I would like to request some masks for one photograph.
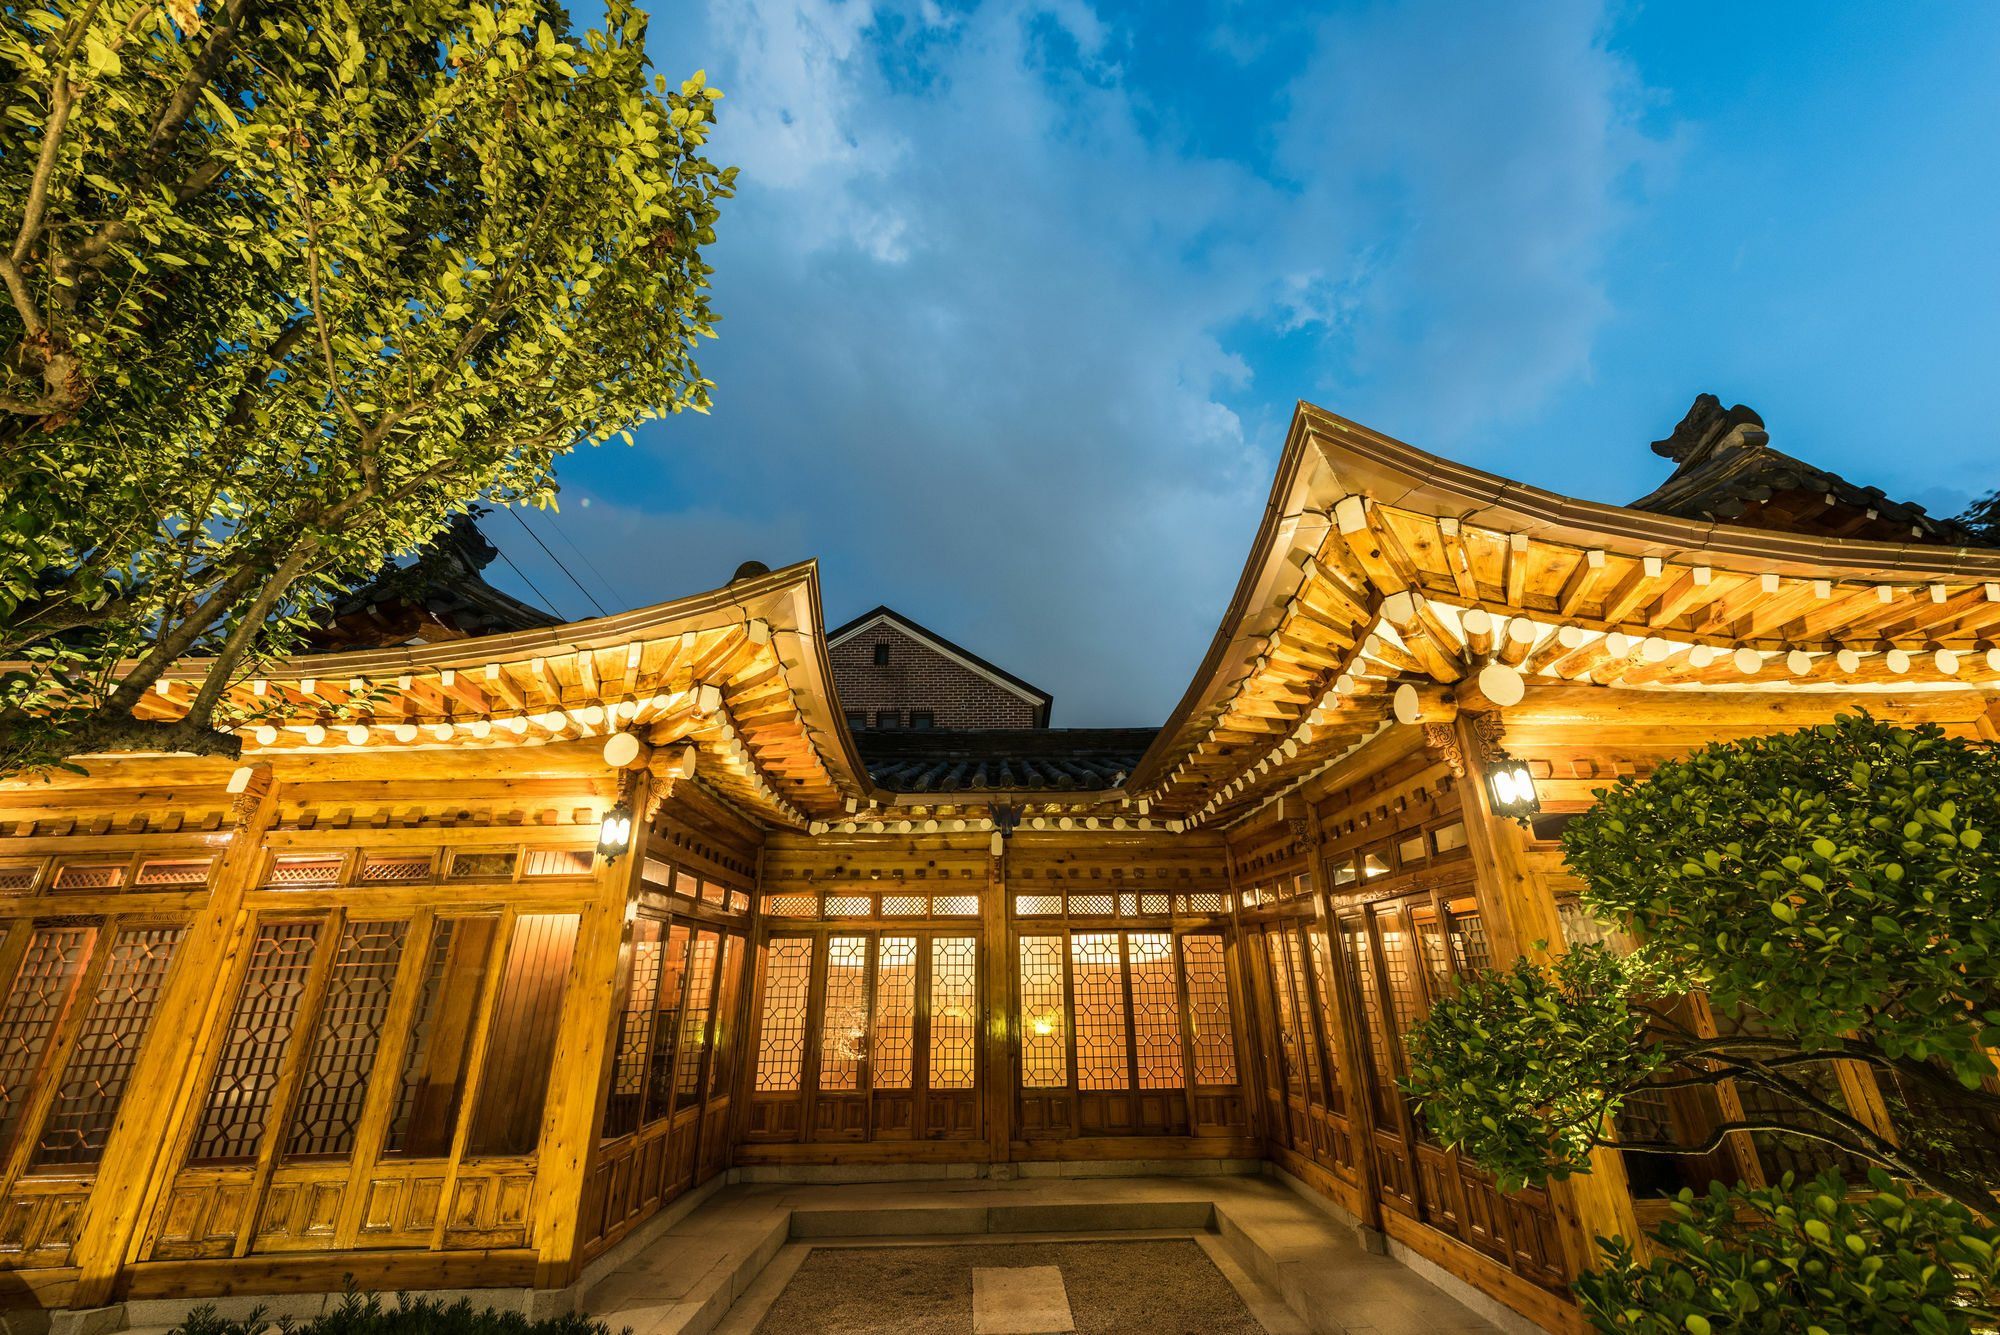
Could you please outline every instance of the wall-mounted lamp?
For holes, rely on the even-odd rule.
[[[1526,823],[1528,818],[1540,811],[1540,801],[1528,762],[1503,756],[1487,765],[1486,777],[1493,808],[1496,814]]]
[[[633,814],[629,805],[621,802],[605,813],[600,826],[600,834],[596,852],[598,856],[609,864],[630,850]]]

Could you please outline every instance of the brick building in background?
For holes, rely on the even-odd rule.
[[[927,728],[963,730],[1047,729],[1053,696],[960,647],[883,605],[828,632],[828,651],[834,683],[850,729],[857,731]]]

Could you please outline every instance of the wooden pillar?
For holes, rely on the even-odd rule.
[[[1566,949],[1553,893],[1530,866],[1526,832],[1513,820],[1495,813],[1482,768],[1490,739],[1497,741],[1499,714],[1461,714],[1447,734],[1459,757],[1453,767],[1461,773],[1461,798],[1469,849],[1474,863],[1479,901],[1486,916],[1496,967],[1507,969],[1514,958],[1523,954],[1546,961]],[[1641,1246],[1644,1234],[1637,1220],[1622,1156],[1614,1147],[1600,1147],[1590,1154],[1590,1172],[1549,1184],[1572,1270],[1591,1269],[1597,1258],[1596,1236],[1621,1236]]]
[[[620,959],[629,951],[633,916],[627,909],[637,896],[644,863],[645,822],[634,818],[630,850],[618,860],[596,867],[591,901],[581,915],[552,1062],[553,1078],[543,1116],[531,1213],[530,1244],[537,1253],[536,1288],[561,1288],[575,1279],[582,1236],[581,1205],[602,1118],[607,1073],[615,1041]],[[635,812],[646,811],[650,776],[641,770],[627,799]]]
[[[243,946],[249,917],[242,900],[261,870],[265,837],[277,814],[280,793],[269,766],[256,766],[234,797],[233,828],[213,879],[207,903],[184,930],[175,950],[169,977],[106,1143],[71,1255],[78,1274],[69,1300],[73,1309],[88,1309],[108,1304],[122,1266],[141,1258],[134,1254],[147,1225],[179,1167],[178,1151],[188,1119],[198,1115],[205,1090],[197,1081],[234,999],[215,980],[229,976]]]
[[[1016,975],[1008,929],[1004,841],[1001,854],[989,856],[985,890],[981,896],[982,934],[986,964],[984,1022],[985,1116],[989,1163],[1009,1163],[1014,1129],[1014,1050],[1018,1035],[1014,991]]]

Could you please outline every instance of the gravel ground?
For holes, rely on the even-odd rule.
[[[975,1268],[1055,1265],[1061,1270],[1078,1335],[1265,1335],[1236,1292],[1196,1243],[1188,1240],[1140,1240],[1076,1243],[993,1244],[863,1248],[815,1247],[757,1327],[759,1335],[972,1335],[972,1272]]]

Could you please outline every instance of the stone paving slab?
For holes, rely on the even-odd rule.
[[[1076,1330],[1060,1267],[1053,1265],[1008,1267],[980,1267],[972,1270],[972,1313],[973,1335],[1065,1335]]]

